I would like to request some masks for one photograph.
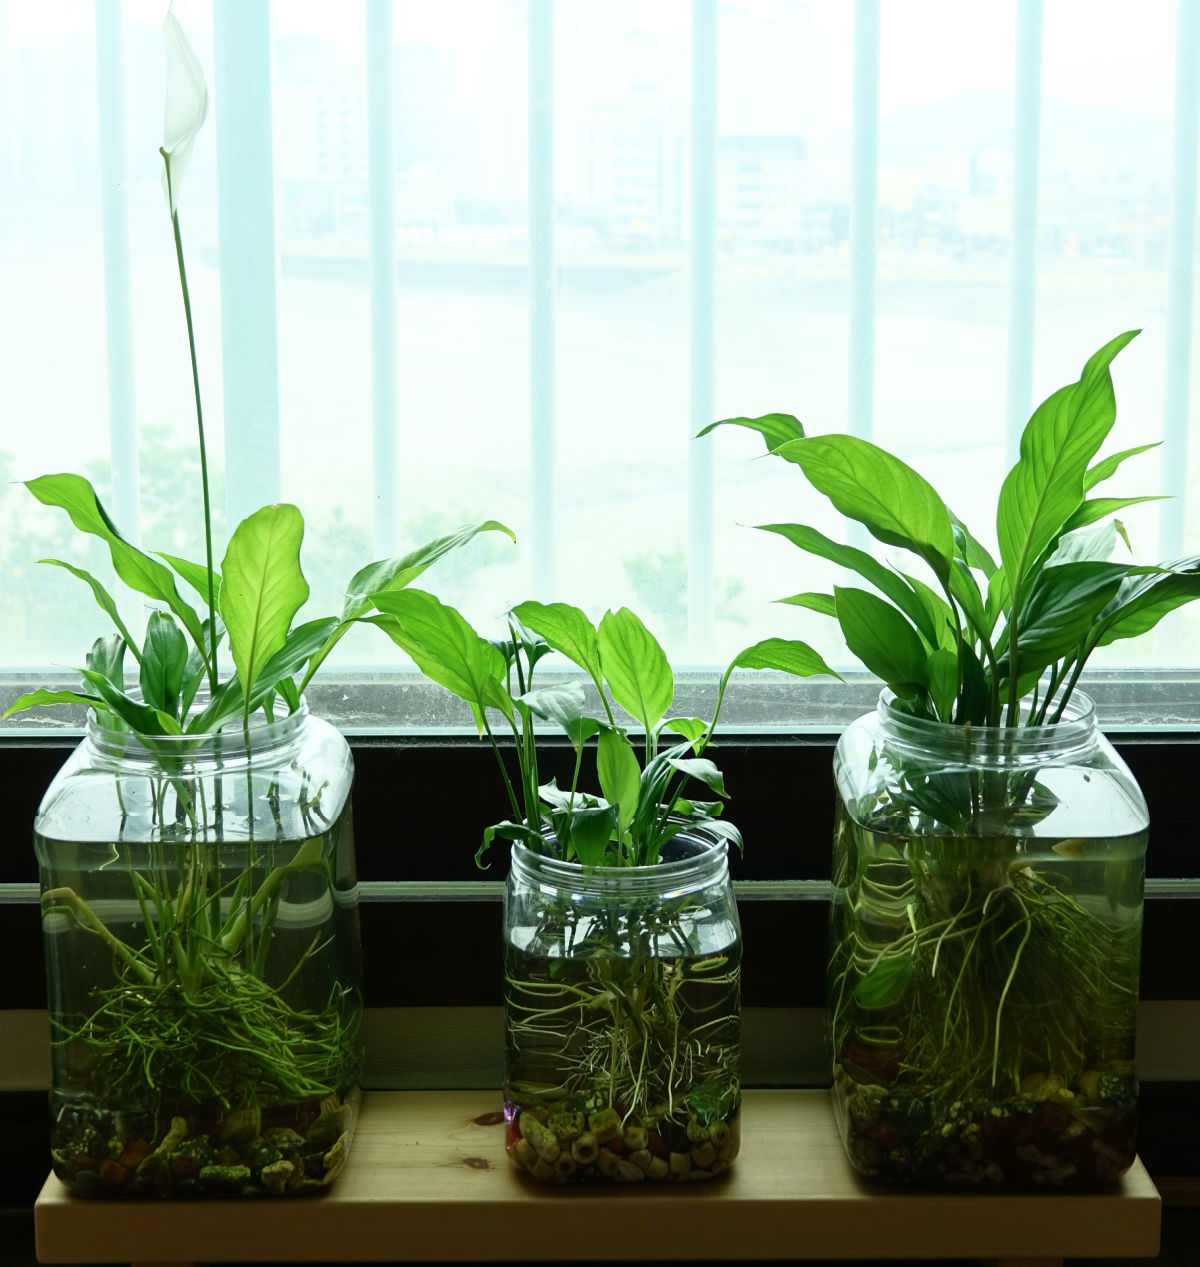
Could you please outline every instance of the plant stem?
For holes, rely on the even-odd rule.
[[[484,714],[481,713],[484,728],[499,766],[514,816],[514,820],[518,822],[524,821],[521,807],[517,799],[515,791],[493,732]]]
[[[179,215],[174,203],[170,155],[164,150],[160,150],[165,166],[170,210],[186,323],[192,372],[200,459],[205,535],[210,638],[211,642],[208,664],[210,691],[215,694],[218,684],[215,586],[214,581],[211,508],[205,435],[192,312],[182,242]],[[205,649],[201,646],[200,651],[203,657]]]

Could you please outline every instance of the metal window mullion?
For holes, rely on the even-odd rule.
[[[125,193],[124,96],[121,43],[121,0],[96,0],[95,8],[101,202],[106,324],[107,381],[113,513],[123,535],[135,542],[138,538],[138,510],[139,472],[133,366],[131,290],[127,210]]]
[[[873,433],[876,321],[877,183],[878,161],[880,36],[880,0],[856,0],[854,26],[854,93],[852,179],[850,229],[849,420],[852,434],[868,439]]]
[[[1188,438],[1190,410],[1196,235],[1198,108],[1200,93],[1196,72],[1200,53],[1200,9],[1193,0],[1180,0],[1177,9],[1175,102],[1173,132],[1173,167],[1168,259],[1168,300],[1163,462],[1163,486],[1170,499],[1162,504],[1160,554],[1167,559],[1182,555],[1186,514],[1185,500],[1188,487]]]
[[[1037,235],[1041,105],[1042,99],[1043,0],[1020,0],[1017,17],[1015,84],[1013,189],[1012,210],[1006,449],[1007,465],[1011,466],[1018,456],[1020,436],[1032,406],[1032,389],[1036,280],[1035,259]]]
[[[374,532],[376,549],[381,556],[390,556],[396,549],[397,515],[397,484],[396,296],[394,158],[391,0],[367,0],[367,48],[368,152],[373,448],[375,509]]]
[[[717,0],[693,0],[692,36],[691,261],[690,425],[687,441],[689,476],[688,621],[689,645],[693,656],[704,657],[711,639],[714,604],[714,541],[713,537],[714,453],[712,442],[693,442],[698,431],[714,419],[716,220],[717,70]]]
[[[531,506],[530,510],[534,593],[542,599],[553,597],[557,516],[554,473],[555,469],[556,319],[555,307],[554,44],[553,0],[529,0],[528,93],[528,185],[530,312]]]
[[[229,529],[261,504],[279,500],[280,483],[275,215],[274,208],[269,17],[267,0],[216,0],[214,7],[214,43],[224,407],[226,512]]]

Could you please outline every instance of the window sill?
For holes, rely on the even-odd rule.
[[[960,1258],[1002,1260],[1153,1256],[1158,1250],[1161,1210],[1159,1193],[1139,1160],[1113,1193],[1096,1195],[1027,1194],[978,1196],[872,1192],[857,1179],[844,1158],[825,1092],[761,1091],[747,1094],[744,1111],[745,1150],[726,1179],[665,1190],[545,1189],[518,1176],[504,1155],[504,1128],[495,1092],[370,1093],[367,1097],[351,1161],[333,1192],[319,1199],[292,1201],[273,1218],[260,1202],[108,1203],[71,1198],[53,1176],[46,1182],[36,1207],[38,1254],[41,1262],[324,1261],[522,1261],[696,1259]]]

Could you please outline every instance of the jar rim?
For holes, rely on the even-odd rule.
[[[1018,758],[1054,752],[1069,752],[1094,746],[1098,741],[1099,733],[1094,702],[1083,692],[1075,690],[1058,721],[1032,725],[998,726],[950,723],[913,716],[901,710],[896,693],[886,686],[880,691],[876,711],[885,734],[891,739],[911,747],[984,756]]]
[[[666,862],[634,866],[587,866],[581,863],[564,861],[539,853],[521,841],[513,841],[511,853],[513,870],[527,877],[580,893],[630,896],[634,894],[647,895],[674,891],[684,885],[695,884],[718,878],[728,868],[728,840],[723,836],[707,832],[699,826],[680,833],[672,841],[697,844],[701,847],[690,856]]]
[[[87,714],[85,741],[102,754],[153,764],[168,759],[234,762],[260,756],[291,743],[309,719],[310,712],[306,696],[301,696],[298,708],[281,717],[269,718],[260,710],[253,715],[247,728],[236,715],[213,731],[189,734],[145,736],[131,730],[107,724],[91,709]],[[198,691],[188,715],[197,716],[210,701],[209,691]],[[135,688],[127,693],[141,703],[141,691]]]

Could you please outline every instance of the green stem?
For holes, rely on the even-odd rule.
[[[513,813],[514,821],[519,823],[524,821],[521,807],[517,800],[516,793],[504,762],[493,732],[485,715],[481,713],[484,728],[489,740],[500,770]]]
[[[1008,712],[1007,723],[1010,727],[1019,725],[1019,702],[1018,681],[1019,677],[1017,596],[1015,594],[1009,616],[1008,640],[1009,668]]]
[[[1061,719],[1071,696],[1077,684],[1089,653],[1086,647],[1076,660],[1075,666],[1054,716],[1051,720],[1051,724],[1057,724]]]
[[[165,150],[160,150],[164,161],[177,261],[184,307],[192,372],[198,435],[204,515],[211,648],[207,660],[211,693],[215,693],[218,685],[215,587],[214,580],[211,507],[205,435],[192,312],[182,242],[179,216],[175,205],[171,172],[171,157]],[[204,656],[204,647],[198,648]]]

